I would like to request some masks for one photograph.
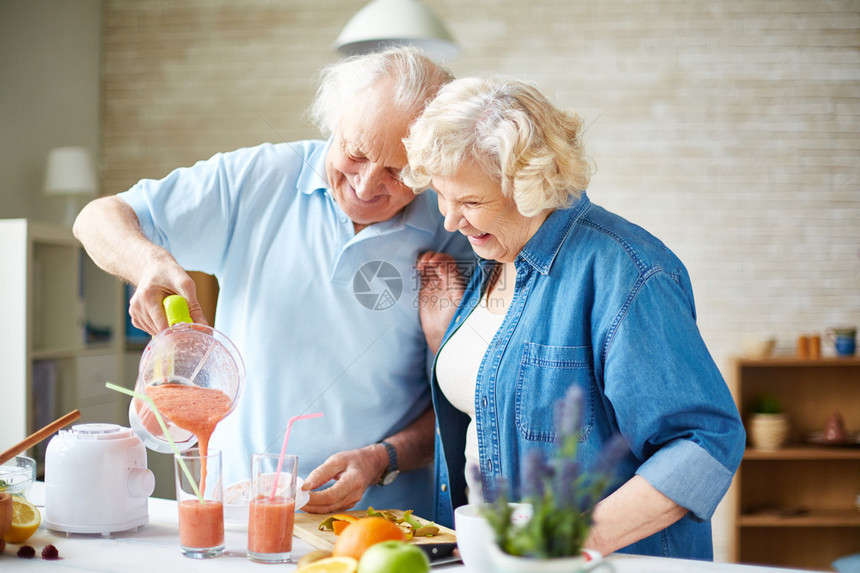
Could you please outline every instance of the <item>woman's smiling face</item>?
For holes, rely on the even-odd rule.
[[[513,262],[517,255],[550,214],[547,210],[534,217],[525,217],[519,212],[513,199],[502,194],[500,182],[485,174],[474,162],[467,161],[451,176],[433,178],[433,189],[437,190],[440,211],[445,218],[445,229],[452,232],[458,231],[467,236],[475,252],[483,258],[503,262]]]

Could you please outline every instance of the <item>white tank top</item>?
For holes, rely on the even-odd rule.
[[[478,305],[442,348],[436,361],[436,375],[440,389],[449,402],[456,408],[469,416],[465,447],[466,471],[466,482],[470,492],[481,491],[480,480],[476,483],[469,468],[473,465],[479,466],[477,433],[474,421],[475,413],[475,394],[478,370],[491,341],[504,319],[504,315],[491,313],[487,307],[487,295],[485,294]]]

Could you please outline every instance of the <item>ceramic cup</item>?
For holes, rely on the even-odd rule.
[[[216,557],[224,552],[223,490],[221,472],[221,454],[219,450],[210,449],[205,457],[201,455],[197,447],[175,455],[176,494],[177,496],[180,545],[183,555],[192,558],[203,558]],[[179,462],[180,457],[186,469]]]
[[[840,326],[828,329],[828,337],[833,344],[836,354],[840,356],[853,356],[856,351],[856,335],[857,331],[856,327],[850,326]]]
[[[486,520],[479,512],[480,506],[471,504],[461,506],[455,509],[454,516],[457,545],[462,561],[470,571],[481,573],[493,573],[495,569],[487,550],[488,546],[495,545],[494,534]],[[528,521],[532,514],[532,507],[528,504],[511,504],[514,508],[513,522]]]

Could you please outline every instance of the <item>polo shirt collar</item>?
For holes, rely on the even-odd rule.
[[[428,190],[418,196],[403,210],[393,218],[371,225],[380,233],[394,232],[408,226],[418,230],[432,234],[436,232],[439,216],[435,191]],[[306,167],[299,176],[297,186],[300,192],[309,195],[317,191],[327,192],[332,201],[336,204],[331,194],[326,177],[325,163],[326,157],[333,142],[333,135],[322,145],[316,147],[309,155],[306,160]]]
[[[322,191],[324,192],[328,190],[328,184],[325,164],[325,160],[333,140],[331,136],[325,144],[316,146],[304,160],[305,164],[297,180],[297,187],[299,191],[307,195],[312,194],[317,191]]]

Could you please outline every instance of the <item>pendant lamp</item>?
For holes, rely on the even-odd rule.
[[[455,58],[460,51],[453,38],[442,22],[431,9],[419,0],[372,0],[352,17],[334,43],[334,48],[347,55],[352,55],[373,52],[394,45],[411,45],[419,47],[436,59],[447,60]]]

